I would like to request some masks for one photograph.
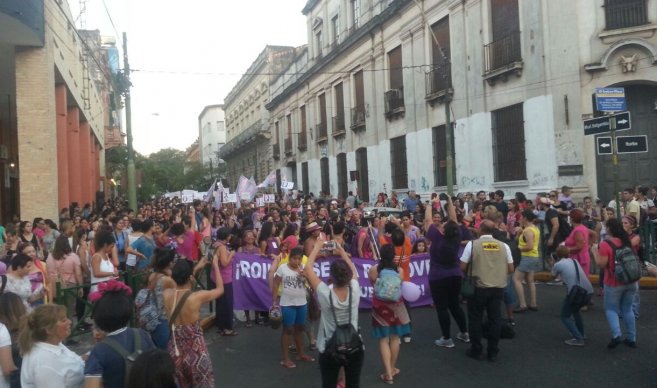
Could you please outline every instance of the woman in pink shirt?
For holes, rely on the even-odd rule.
[[[570,219],[573,229],[570,234],[566,239],[564,243],[569,250],[571,258],[579,262],[584,272],[588,276],[590,273],[590,256],[589,252],[591,236],[592,231],[582,224],[585,214],[581,209],[574,209],[570,211]]]
[[[52,253],[47,257],[47,269],[50,285],[49,289],[56,291],[56,284],[59,283],[61,289],[79,286],[83,281],[80,260],[79,256],[73,252],[66,236],[60,235],[55,241]],[[71,293],[67,293],[64,301],[68,311],[68,316],[72,318],[76,299]],[[78,289],[81,295],[82,289]]]

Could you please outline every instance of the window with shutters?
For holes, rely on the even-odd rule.
[[[403,114],[405,110],[404,105],[403,82],[403,72],[402,51],[402,47],[398,46],[388,53],[389,83],[390,89],[386,91],[384,96],[385,104],[385,114],[389,119],[399,114]]]
[[[330,194],[330,190],[329,161],[327,157],[320,158],[320,164],[321,186],[321,191],[326,194]]]
[[[426,97],[430,102],[445,96],[446,92],[452,88],[451,79],[450,50],[450,36],[449,17],[445,17],[431,26],[432,32],[432,67],[426,74]]]
[[[491,0],[491,27],[492,41],[484,46],[485,66],[485,76],[488,82],[493,84],[496,78],[504,76],[510,72],[514,72],[520,76],[522,67],[521,42],[518,0]],[[494,77],[487,77],[489,75]]]
[[[348,185],[348,180],[347,161],[345,153],[339,153],[336,158],[337,169],[338,187],[338,197],[344,199],[347,197]]]
[[[286,117],[287,128],[287,132],[286,136],[284,140],[285,144],[285,151],[286,155],[288,155],[292,154],[292,115],[288,114]]]
[[[524,127],[523,104],[518,104],[507,107],[492,112],[492,118],[493,162],[496,182],[515,181],[527,179],[526,174],[525,140]]]
[[[307,149],[307,128],[306,109],[306,105],[300,107],[299,111],[300,121],[300,128],[298,136],[298,149],[302,151]]]
[[[316,130],[316,138],[317,142],[327,141],[327,115],[326,100],[326,96],[324,93],[318,96],[319,114],[320,121],[317,125]]]
[[[301,170],[303,190],[305,193],[309,193],[310,191],[309,179],[308,168],[308,162],[303,162],[301,166]]]
[[[391,169],[391,176],[393,189],[403,189],[408,188],[407,157],[406,152],[406,145],[405,136],[390,139]]]
[[[366,113],[365,104],[364,90],[363,71],[359,71],[353,74],[354,93],[354,97],[355,105],[351,109],[351,129],[355,131],[358,130],[365,130],[365,117]]]
[[[332,126],[333,136],[340,136],[345,134],[345,124],[344,107],[343,84],[339,83],[334,87],[335,103],[335,114],[332,119],[333,128]]]
[[[273,154],[273,158],[277,160],[280,159],[280,144],[279,146],[280,132],[279,123],[277,120],[275,123],[275,136],[272,143],[273,143],[272,148]]]
[[[604,2],[606,25],[606,30],[611,30],[638,26],[648,24],[647,9],[646,0],[605,0]]]

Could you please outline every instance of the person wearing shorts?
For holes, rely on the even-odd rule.
[[[533,222],[536,217],[531,210],[527,209],[521,213],[520,223],[521,227],[517,228],[518,243],[518,247],[521,253],[521,260],[513,275],[513,279],[518,300],[519,306],[512,312],[517,313],[523,313],[528,310],[533,311],[538,311],[536,296],[536,288],[534,282],[534,273],[541,270],[541,262],[538,247],[540,234],[536,226]],[[529,295],[529,304],[526,303],[524,288],[522,282],[524,279],[528,287]]]
[[[298,246],[291,250],[288,262],[279,266],[275,273],[272,286],[273,307],[281,306],[283,330],[282,328],[281,343],[282,359],[279,364],[286,368],[295,368],[296,364],[289,358],[289,345],[293,337],[298,352],[297,361],[301,361],[314,362],[314,358],[304,353],[303,344],[304,327],[307,315],[307,299],[306,280],[303,274],[302,258],[303,256],[303,249]],[[281,286],[280,301],[278,294],[279,286]]]

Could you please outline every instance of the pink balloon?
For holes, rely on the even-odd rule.
[[[405,300],[409,302],[413,302],[417,301],[420,297],[422,293],[420,286],[408,281],[404,281],[402,284],[402,295]]]

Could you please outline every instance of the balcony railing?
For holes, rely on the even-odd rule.
[[[328,137],[327,132],[327,127],[326,123],[319,123],[316,125],[315,132],[315,138],[317,142],[327,141]]]
[[[285,154],[288,155],[292,154],[292,138],[290,137],[284,139],[285,150]]]
[[[345,118],[343,114],[339,115],[333,116],[332,120],[333,128],[333,136],[340,136],[346,133],[345,126]]]
[[[606,30],[612,30],[636,26],[646,24],[648,23],[646,5],[646,0],[633,0],[613,1],[605,0]]]
[[[267,133],[268,128],[264,126],[263,120],[259,119],[232,139],[222,146],[218,152],[220,158],[226,159],[234,153],[239,151],[258,137]]]
[[[278,143],[277,144],[273,144],[272,148],[273,150],[273,157],[275,160],[279,160],[280,158],[280,147]]]
[[[499,40],[490,43],[484,46],[485,64],[485,74],[487,74],[504,67],[521,61],[521,49],[520,32],[516,31]]]
[[[435,65],[430,71],[425,74],[426,96],[427,99],[431,99],[445,94],[448,90],[452,88],[451,69],[451,65],[443,63],[439,65]]]
[[[361,129],[365,129],[365,123],[366,125],[365,116],[365,107],[355,107],[351,109],[351,124],[350,128],[354,131],[360,130]]]
[[[388,117],[394,116],[394,115],[405,112],[403,88],[398,89],[393,89],[386,91],[384,95],[385,103],[385,115]]]
[[[305,130],[302,130],[298,135],[298,148],[301,152],[302,151],[307,149],[307,134]]]

